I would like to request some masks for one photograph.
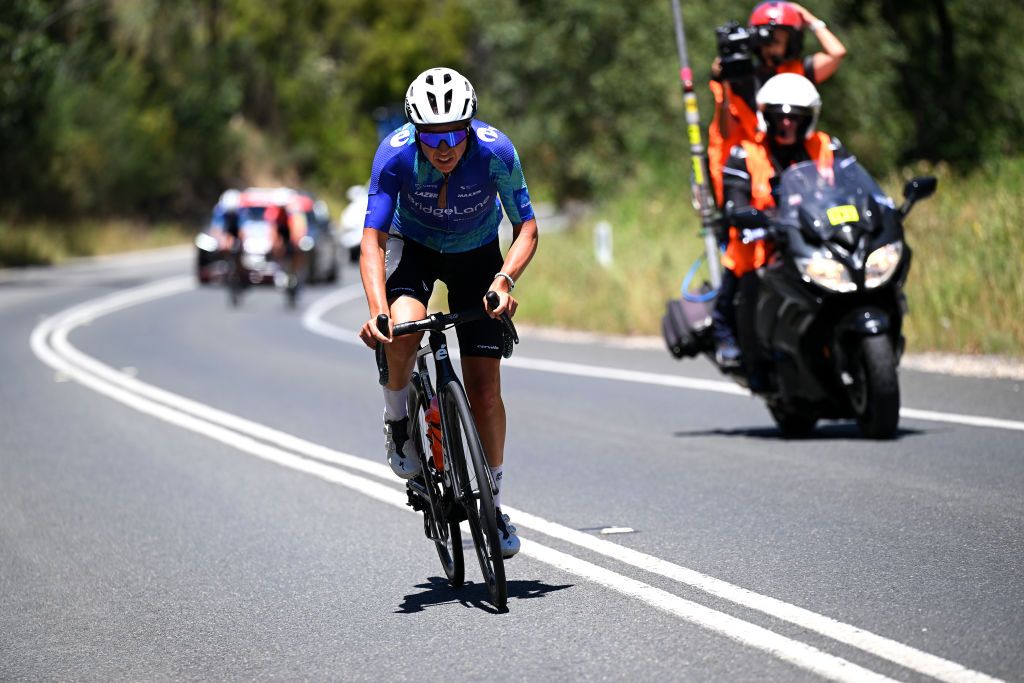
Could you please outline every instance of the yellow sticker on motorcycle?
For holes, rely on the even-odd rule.
[[[857,208],[853,205],[842,205],[833,207],[827,210],[827,216],[832,226],[850,223],[855,223],[860,220]]]

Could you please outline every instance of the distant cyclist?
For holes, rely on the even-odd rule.
[[[389,314],[393,324],[424,318],[436,279],[446,283],[450,310],[485,307],[484,296],[491,289],[499,294],[500,304],[486,319],[457,327],[464,384],[497,488],[495,504],[503,555],[507,558],[518,552],[520,544],[515,528],[501,511],[506,415],[501,395],[500,368],[503,328],[497,318],[503,313],[514,315],[518,302],[510,293],[537,249],[537,227],[519,158],[511,141],[499,130],[476,119],[477,97],[469,80],[450,68],[433,68],[422,73],[409,85],[404,102],[408,122],[384,138],[375,156],[369,189],[369,202],[361,246],[360,269],[370,314],[359,335],[370,348],[385,342],[391,380],[384,389],[384,418],[387,459],[396,475],[406,479],[418,476],[420,465],[409,439],[407,404],[409,381],[421,335],[392,338],[379,334],[374,321],[379,314]],[[499,248],[498,233],[503,207],[513,227],[513,242],[504,258]]]
[[[297,278],[303,265],[303,253],[299,246],[299,242],[305,233],[298,221],[288,210],[286,205],[275,206],[271,205],[264,211],[264,220],[272,226],[272,256],[289,280],[287,284],[292,287],[297,286],[297,282],[290,281],[293,278]]]

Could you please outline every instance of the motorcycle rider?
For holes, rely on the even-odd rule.
[[[775,75],[759,90],[756,97],[758,130],[753,140],[745,140],[733,147],[723,170],[724,213],[726,218],[741,208],[769,209],[775,206],[774,189],[783,170],[796,163],[814,159],[819,169],[831,171],[834,161],[850,156],[839,141],[816,129],[821,107],[821,98],[813,83],[805,77],[791,73]],[[729,344],[735,352],[731,357],[738,361],[742,356],[736,343],[737,330],[749,359],[746,364],[751,391],[762,389],[757,364],[752,317],[758,281],[756,269],[767,262],[771,254],[771,246],[763,234],[746,234],[734,226],[729,228],[729,246],[723,259],[725,269],[712,316],[717,361],[724,366]],[[734,299],[738,289],[742,293],[745,304],[743,320],[738,320]],[[734,244],[744,250],[742,261],[735,257]]]
[[[712,66],[712,78],[709,84],[715,99],[715,111],[708,133],[708,154],[709,172],[717,203],[723,205],[723,168],[727,161],[730,150],[744,141],[754,140],[758,132],[755,97],[759,87],[775,75],[786,73],[804,76],[813,84],[825,81],[835,73],[846,54],[845,47],[820,19],[798,3],[773,1],[756,5],[747,24],[756,39],[754,52],[759,61],[753,73],[730,79],[723,74],[721,57],[716,58]],[[756,249],[751,245],[736,241],[723,234],[719,239],[727,244],[727,250],[722,262],[724,272],[738,278],[763,264]],[[741,361],[741,351],[729,326],[717,325],[714,329],[716,345],[716,359],[723,367],[737,367]],[[824,50],[801,58],[804,28],[810,28]]]

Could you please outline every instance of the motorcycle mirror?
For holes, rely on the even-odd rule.
[[[937,178],[930,176],[924,176],[920,177],[916,177],[908,181],[904,187],[903,193],[905,200],[899,211],[902,216],[906,216],[912,207],[917,201],[929,197],[935,192],[937,185]]]
[[[922,177],[916,177],[908,181],[904,187],[903,196],[912,203],[931,196],[935,192],[937,185],[937,178],[930,176],[924,176]]]
[[[768,222],[765,216],[760,210],[753,208],[745,208],[730,213],[728,217],[730,224],[740,229],[754,229],[764,227]]]

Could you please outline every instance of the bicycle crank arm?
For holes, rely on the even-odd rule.
[[[424,512],[424,534],[430,540],[436,542],[445,542],[438,527],[438,519],[444,519],[444,515],[439,515],[432,505],[430,498],[423,484],[414,479],[407,482],[408,505],[416,511]]]

